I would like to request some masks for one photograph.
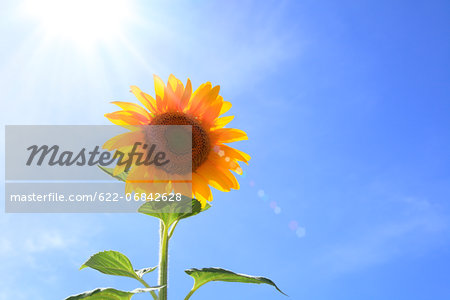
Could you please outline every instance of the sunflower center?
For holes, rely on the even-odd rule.
[[[208,134],[201,125],[196,119],[186,114],[179,112],[168,112],[155,116],[149,125],[192,125],[192,172],[196,171],[201,164],[205,162],[211,149],[210,142]]]

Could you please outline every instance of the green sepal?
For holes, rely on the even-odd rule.
[[[196,215],[201,212],[205,211],[211,207],[211,205],[207,203],[204,208],[201,207],[201,203],[197,199],[193,199],[185,196],[181,196],[181,201],[177,202],[166,202],[162,201],[158,202],[153,201],[149,201],[140,206],[138,212],[151,216],[158,218],[163,221],[166,226],[170,226],[176,221]]]

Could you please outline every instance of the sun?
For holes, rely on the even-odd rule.
[[[72,42],[80,46],[88,46],[100,42],[108,42],[113,40],[119,38],[127,21],[132,19],[131,1],[121,0],[43,0],[37,1],[29,0],[24,3],[23,9],[25,13],[39,22],[39,30],[49,38],[57,38]]]

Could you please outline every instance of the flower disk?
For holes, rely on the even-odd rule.
[[[150,125],[192,125],[192,171],[195,172],[198,168],[208,157],[211,148],[208,134],[202,127],[198,121],[191,117],[183,113],[177,112],[169,112],[154,117],[150,123]]]

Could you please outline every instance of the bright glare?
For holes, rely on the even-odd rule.
[[[29,0],[24,7],[27,14],[38,20],[44,33],[54,38],[61,38],[72,41],[81,46],[88,46],[99,41],[110,41],[120,36],[124,25],[131,17],[130,1],[124,0],[42,0],[38,1],[34,0]]]

